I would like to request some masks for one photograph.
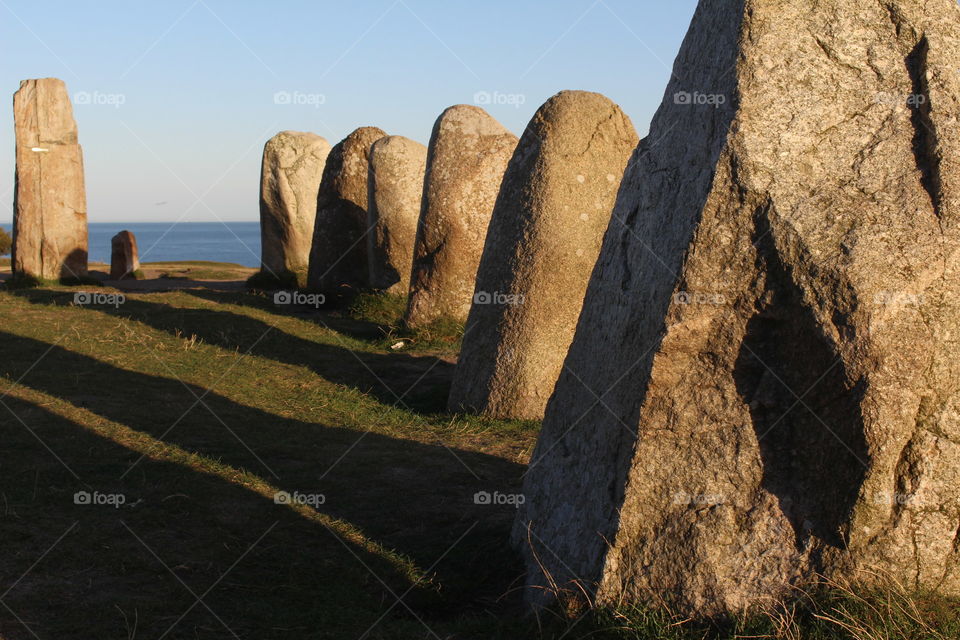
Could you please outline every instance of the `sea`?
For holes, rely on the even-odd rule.
[[[141,262],[156,262],[194,260],[234,263],[250,267],[260,267],[261,242],[259,222],[188,222],[130,223],[89,223],[89,261],[111,263],[111,238],[122,230],[132,231],[136,238]]]

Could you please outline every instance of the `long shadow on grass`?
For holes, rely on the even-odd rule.
[[[310,307],[303,307],[305,313],[297,315],[302,319],[360,340],[379,340],[384,338],[392,328],[390,326],[366,320],[349,317],[347,305],[342,303],[325,305],[320,314]],[[205,287],[183,289],[181,293],[206,301],[221,304],[225,303],[275,313],[279,308],[267,297],[252,294],[245,291],[236,291],[224,292]]]
[[[136,474],[117,479],[140,455],[63,417],[22,399],[7,397],[0,411],[0,465],[3,471],[3,535],[5,552],[0,555],[0,636],[9,640],[119,638],[157,638],[173,626],[167,638],[291,638],[315,638],[322,629],[335,637],[357,637],[384,611],[383,591],[353,553],[396,589],[407,583],[384,559],[347,541],[344,547],[322,526],[239,486],[174,462],[141,461]],[[91,496],[90,504],[77,504],[77,491]],[[199,597],[211,588],[198,606],[190,590]]]
[[[74,405],[190,451],[200,452],[235,468],[249,470],[289,493],[325,496],[317,510],[356,525],[371,538],[414,559],[420,568],[429,568],[463,533],[469,532],[435,568],[441,596],[412,592],[416,606],[436,616],[486,606],[503,594],[522,570],[506,542],[514,511],[508,506],[474,505],[474,494],[479,491],[517,492],[521,466],[490,455],[395,439],[377,434],[302,422],[248,407],[194,385],[185,385],[177,380],[128,371],[48,343],[0,332],[0,374],[17,381],[34,362],[40,362],[23,377],[22,384],[66,400]],[[126,452],[103,463],[82,440],[64,447],[63,426],[37,431],[57,451],[66,451],[72,459],[93,465],[107,487],[122,482],[144,487],[159,485],[172,502],[208,499],[188,481],[174,487],[155,474],[156,465]],[[314,530],[290,543],[283,552],[313,564],[304,547],[337,545],[327,532]],[[158,516],[156,526],[172,526],[170,535],[186,548],[192,548],[199,531],[190,523],[167,523]],[[247,534],[258,531],[258,520],[236,515],[235,526]],[[317,578],[319,585],[328,569],[335,573],[336,567],[323,567]],[[286,583],[283,568],[273,582]],[[226,508],[222,517],[233,518],[232,509]],[[203,398],[203,405],[196,405],[194,394]],[[41,487],[46,480],[39,477],[34,480]],[[263,597],[255,589],[250,597]],[[388,596],[383,607],[393,604]],[[5,444],[4,452],[16,450]]]
[[[452,363],[433,357],[402,354],[378,354],[351,350],[343,346],[319,343],[288,334],[263,321],[246,315],[213,309],[180,308],[167,304],[128,298],[121,306],[97,305],[96,311],[129,318],[179,337],[195,336],[205,343],[231,350],[238,350],[282,362],[307,367],[329,381],[349,386],[371,395],[385,404],[405,406],[417,411],[434,412],[445,410],[453,368]],[[74,293],[40,290],[17,290],[15,294],[37,304],[69,305],[74,301]]]

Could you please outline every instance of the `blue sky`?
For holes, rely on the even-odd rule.
[[[265,140],[283,129],[314,131],[335,143],[358,126],[371,125],[427,143],[434,118],[448,105],[481,101],[491,114],[519,135],[539,104],[561,89],[586,89],[605,94],[625,108],[642,136],[662,96],[671,66],[696,4],[695,0],[511,0],[389,0],[256,2],[245,0],[0,0],[0,86],[11,97],[24,78],[54,76],[63,79],[72,95],[85,161],[90,222],[257,220],[260,153]],[[14,140],[11,101],[7,101],[0,132],[0,207],[0,224],[10,221],[14,172]]]

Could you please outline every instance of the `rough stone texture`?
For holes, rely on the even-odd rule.
[[[307,132],[283,131],[271,138],[264,146],[261,173],[260,208],[262,258],[261,267],[264,273],[281,279],[291,274],[296,278],[298,286],[304,286],[313,236],[319,187],[326,160],[331,148],[327,140],[320,136]]]
[[[783,593],[787,584],[809,581],[815,573],[870,581],[865,569],[878,568],[911,585],[960,596],[960,295],[958,206],[960,135],[960,10],[952,0],[904,1],[702,0],[682,48],[666,96],[626,175],[584,304],[583,312],[525,480],[525,500],[514,534],[528,554],[531,584],[576,590],[577,580],[600,601],[672,601],[679,612],[697,615],[741,609]],[[681,92],[726,96],[716,108]]]
[[[405,295],[408,290],[417,225],[421,207],[427,151],[425,146],[402,136],[389,136],[380,139],[371,146],[368,184],[369,226],[372,230],[367,237],[371,286],[389,293]]]
[[[111,241],[111,262],[110,277],[115,280],[127,278],[136,278],[136,273],[140,268],[136,238],[132,232],[125,230],[115,235]]]
[[[406,323],[410,326],[421,325],[442,317],[465,322],[471,304],[475,279],[489,222],[503,176],[518,139],[481,108],[467,105],[456,105],[445,110],[435,123],[429,146],[422,207],[418,225]]]
[[[53,78],[22,80],[19,90],[14,94],[14,116],[16,143],[16,182],[14,205],[12,266],[16,274],[46,279],[73,278],[86,276],[88,250],[87,217],[82,153],[68,93],[63,81]]]
[[[360,127],[332,148],[326,162],[318,194],[316,220],[309,263],[308,284],[311,288],[335,292],[345,289],[357,289],[369,286],[369,267],[366,253],[368,226],[368,170],[370,146],[387,133],[377,127]]]
[[[507,169],[492,216],[476,280],[476,288],[449,400],[450,411],[473,411],[500,418],[540,419],[559,375],[579,317],[583,297],[607,227],[623,173],[638,138],[630,120],[618,106],[600,94],[566,90],[551,98],[539,109],[527,127]]]

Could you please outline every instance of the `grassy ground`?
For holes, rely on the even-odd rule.
[[[75,288],[55,287],[0,292],[0,434],[0,509],[5,553],[0,556],[0,639],[79,638],[702,638],[706,637],[915,638],[960,637],[950,605],[930,604],[918,618],[932,620],[945,635],[934,635],[907,616],[892,636],[858,636],[835,621],[846,607],[856,619],[867,619],[873,610],[847,595],[825,597],[816,613],[796,613],[805,635],[784,635],[775,617],[706,627],[637,609],[532,618],[522,616],[517,594],[523,571],[507,540],[514,508],[474,504],[476,491],[516,492],[538,425],[449,415],[443,410],[458,341],[458,327],[442,324],[411,334],[398,326],[403,301],[369,297],[358,299],[350,313],[275,306],[268,296],[201,290],[126,294],[126,300],[75,305]]]
[[[239,264],[204,261],[179,261],[174,263],[166,262],[148,262],[142,264],[142,270],[145,278],[157,277],[166,279],[189,280],[245,280],[254,270]]]

